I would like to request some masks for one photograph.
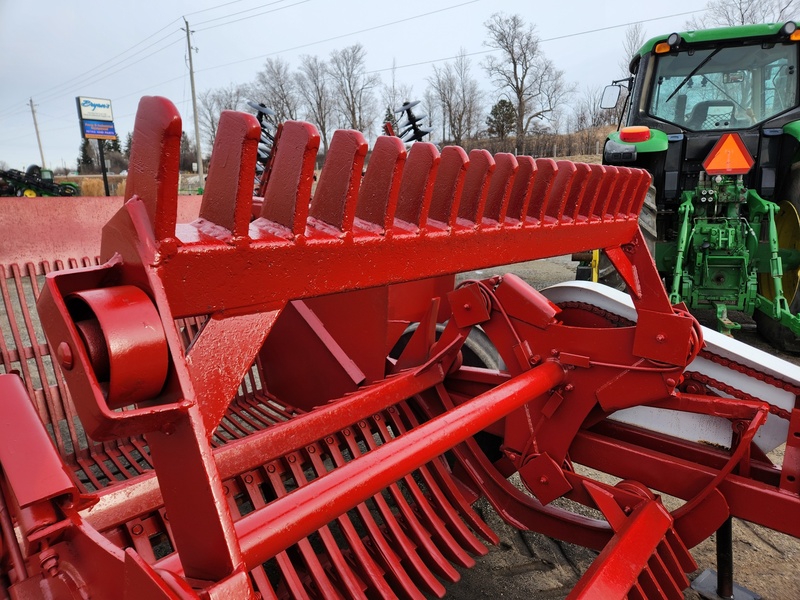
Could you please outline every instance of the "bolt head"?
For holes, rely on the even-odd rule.
[[[74,356],[71,348],[67,342],[61,342],[57,348],[57,356],[60,366],[65,370],[71,370],[74,365]]]

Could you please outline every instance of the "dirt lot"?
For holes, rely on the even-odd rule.
[[[486,520],[502,538],[500,544],[490,549],[490,554],[478,560],[478,566],[462,572],[463,581],[448,587],[448,597],[464,600],[480,598],[503,598],[509,600],[553,600],[565,598],[596,555],[587,549],[555,541],[538,534],[518,531],[504,523],[484,501],[478,506]],[[733,520],[735,582],[761,595],[764,600],[800,600],[800,578],[796,565],[800,557],[800,540],[743,521]],[[469,276],[485,277],[492,274],[513,271],[538,289],[574,278],[575,264],[564,257],[515,265],[513,269],[503,268],[475,272]],[[715,545],[713,537],[691,550],[699,566],[692,579],[706,569],[715,568]],[[757,335],[751,321],[736,336],[743,341],[774,353]],[[687,590],[684,597],[693,600],[701,598],[695,591]],[[778,353],[783,358],[800,365],[800,358]],[[782,459],[782,449],[778,449],[773,460]],[[674,499],[664,498],[665,505],[674,504]],[[699,315],[702,322],[706,316]]]

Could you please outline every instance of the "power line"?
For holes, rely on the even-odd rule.
[[[218,5],[211,7],[190,12],[185,14],[184,16],[190,16],[219,9],[220,8],[245,1],[246,0],[231,0],[231,1]]]
[[[226,67],[254,60],[259,60],[267,57],[308,47],[363,33],[383,28],[405,22],[429,16],[438,13],[458,8],[481,1],[482,0],[469,0],[469,1],[425,13],[362,29],[300,45],[268,53],[263,55],[255,56],[197,70],[196,72],[203,72]]]
[[[150,39],[154,37],[178,21],[180,19],[176,19],[171,22],[157,31],[143,39],[127,49],[108,59],[88,70],[84,72],[72,77],[67,81],[48,88],[48,92],[51,93],[55,90],[62,88],[71,84],[77,79],[96,73],[97,69],[114,61]],[[0,115],[9,109],[5,108],[0,110]],[[162,40],[156,40],[151,46],[157,43]],[[49,95],[45,93],[42,97]]]
[[[65,95],[65,92],[59,93],[55,92],[76,84],[82,78],[97,75],[97,70],[125,55],[175,24],[180,22],[182,18],[175,18],[164,26],[125,50],[117,54],[86,71],[72,77],[68,80],[53,86],[49,86],[45,93],[37,97],[37,99],[44,100],[56,98]],[[245,0],[233,0],[210,7],[188,13],[188,16],[216,10]],[[173,34],[170,34],[154,42],[147,47],[119,62],[120,64],[153,46]],[[13,110],[17,102],[0,110],[0,117],[9,116],[8,111]],[[94,82],[91,77],[81,85]],[[20,100],[18,104],[22,104],[25,100]],[[281,2],[287,0],[277,0]],[[253,10],[261,7],[255,7]]]
[[[609,26],[542,39],[538,40],[543,43],[560,40],[629,26],[639,23],[644,23],[703,12],[707,9],[701,9],[699,10],[689,11],[634,21],[626,23]],[[393,70],[418,66],[456,59],[460,56],[467,56],[465,57],[487,54],[498,51],[498,49],[486,49],[449,57],[433,59],[404,65],[399,65],[373,70],[366,73],[370,74],[384,72]]]
[[[260,5],[247,9],[235,13],[231,13],[203,21],[197,22],[195,26],[203,25],[209,23],[227,18],[254,11],[267,6],[271,6],[275,4],[279,4],[288,1],[286,0],[275,0],[275,1]]]
[[[258,13],[223,23],[203,28],[198,28],[197,32],[205,31],[232,24],[243,20],[252,19],[252,18],[275,12],[309,2],[310,0],[302,0],[290,5]],[[284,1],[286,0],[279,0]]]
[[[114,64],[110,65],[104,69],[89,71],[87,76],[79,76],[52,88],[47,92],[36,98],[40,101],[46,101],[65,96],[69,94],[79,86],[87,86],[104,80],[137,64],[158,53],[163,51],[181,41],[181,37],[143,56],[137,60],[124,64],[125,62],[130,60],[179,32],[178,30],[165,36],[133,54]],[[0,116],[4,115],[0,110]]]

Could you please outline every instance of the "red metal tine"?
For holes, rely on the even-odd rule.
[[[535,163],[537,172],[533,185],[532,193],[528,211],[528,216],[541,223],[545,223],[545,212],[549,202],[549,198],[554,181],[558,171],[558,167],[555,161],[551,159],[536,159]]]
[[[574,163],[567,161],[558,161],[557,164],[558,169],[555,175],[545,210],[545,218],[548,223],[572,222],[568,215],[564,218],[571,191],[576,179],[577,167]]]
[[[591,170],[581,204],[578,211],[578,216],[583,220],[592,220],[595,216],[595,209],[598,202],[602,201],[599,194],[603,181],[607,169],[603,165],[595,164],[589,165]]]
[[[182,133],[182,124],[180,116],[175,106],[163,97],[146,96],[141,99],[138,106],[134,128],[137,132],[131,150],[129,173],[126,186],[125,201],[137,195],[144,203],[157,240],[174,237],[177,215],[177,195],[179,179],[180,142]]]
[[[441,507],[443,516],[448,519],[448,525],[453,533],[468,550],[477,555],[483,555],[489,552],[486,546],[476,537],[465,523],[469,524],[474,530],[486,535],[486,539],[496,544],[499,540],[456,489],[449,474],[445,474],[441,460],[435,460],[419,469],[424,481],[432,496],[436,501],[435,506]],[[387,411],[392,424],[403,435],[407,430],[400,413],[407,418],[413,427],[416,420],[406,403],[402,403],[396,407],[392,407]]]
[[[591,169],[589,165],[582,163],[575,163],[576,171],[567,198],[566,197],[563,213],[564,217],[563,221],[569,220],[573,222],[579,220],[579,211],[584,201],[584,197],[589,179],[591,175]]]
[[[427,221],[439,160],[439,152],[432,143],[416,142],[409,153],[407,164],[403,174],[395,218],[423,230]]]
[[[384,571],[377,564],[370,554],[356,530],[348,514],[346,513],[337,518],[338,525],[348,544],[354,561],[360,568],[362,575],[370,581],[372,590],[377,591],[382,598],[397,598],[394,592],[384,577]],[[319,452],[307,454],[316,472],[321,475],[327,471]]]
[[[609,208],[611,201],[612,194],[618,183],[618,168],[614,166],[603,166],[607,175],[602,181],[599,187],[598,195],[598,199],[593,210],[593,216],[603,220],[610,219]]]
[[[534,187],[534,183],[537,172],[536,163],[532,157],[528,156],[518,156],[516,158],[518,165],[518,169],[511,192],[506,213],[506,219],[510,219],[514,222],[521,221],[525,221]]]
[[[637,182],[632,187],[630,198],[630,203],[626,209],[629,218],[638,218],[647,195],[647,192],[651,184],[652,179],[647,171],[637,169],[633,171],[634,179]]]
[[[262,600],[279,600],[268,578],[262,565],[256,568],[251,570],[250,574],[256,585],[257,590],[261,595]]]
[[[242,237],[247,235],[252,212],[253,184],[252,174],[255,170],[257,148],[261,133],[261,128],[256,118],[248,114],[231,111],[223,111],[220,118],[199,215],[201,219],[223,228],[227,233],[202,227],[206,233],[225,239],[231,237]]]
[[[684,596],[682,591],[686,586],[680,587],[678,581],[673,580],[657,551],[651,558],[647,565],[661,588],[665,592],[665,596],[671,600],[683,600]]]
[[[320,142],[320,136],[314,127],[309,123],[294,121],[288,121],[282,124],[281,142],[276,148],[271,164],[271,170],[260,215],[261,219],[257,219],[254,224],[258,225],[262,219],[275,224],[284,229],[291,235],[303,235],[305,230],[314,177],[315,162]]]
[[[462,548],[447,528],[432,504],[421,490],[415,478],[414,474],[420,474],[420,468],[413,474],[406,475],[403,479],[404,486],[410,493],[414,501],[416,510],[431,534],[438,540],[438,547],[449,559],[464,568],[469,568],[475,565],[475,561]],[[388,416],[384,414],[373,415],[372,419],[384,441],[389,441],[393,437],[388,430],[384,420]],[[444,505],[437,506],[442,512],[446,512],[449,507],[445,501]],[[432,501],[435,495],[431,494]],[[394,424],[393,420],[389,421]]]
[[[275,560],[283,576],[283,582],[291,592],[293,598],[304,599],[308,599],[309,597],[293,562],[285,550],[275,555]],[[244,485],[247,490],[249,499],[253,503],[254,509],[263,508],[266,504],[261,490],[258,483],[264,479],[260,476],[249,481],[245,480]],[[268,473],[270,469],[276,469],[275,463],[265,465],[262,469]],[[263,569],[263,566],[259,565],[257,569]]]
[[[309,540],[305,538],[297,542],[297,547],[317,587],[324,598],[331,598],[336,599],[343,598],[329,578],[317,555],[314,551]],[[277,497],[279,498],[287,495],[287,491],[284,484],[283,475],[289,475],[285,472],[282,474],[275,470],[268,469],[267,470],[268,479]],[[298,453],[293,453],[283,459],[289,463],[300,458]],[[293,478],[298,487],[302,482],[294,477]]]
[[[356,598],[366,598],[362,589],[362,583],[351,568],[337,544],[329,526],[325,525],[316,532],[323,544],[327,557],[336,573],[339,581],[345,589],[349,597]],[[301,487],[308,483],[303,468],[300,464],[301,459],[305,462],[310,460],[310,456],[318,456],[319,447],[315,445],[309,445],[304,453],[293,453],[287,457],[290,470],[297,484]],[[317,477],[324,475],[327,471],[323,466],[321,471],[317,471],[317,467],[311,463]],[[291,460],[294,456],[298,460]]]
[[[403,141],[394,136],[380,136],[376,142],[360,188],[358,202],[356,206],[356,219],[373,226],[382,232],[391,229],[397,205],[397,201],[400,191],[400,183],[407,156]]]
[[[499,224],[504,222],[514,184],[516,174],[519,168],[518,162],[514,155],[507,153],[499,153],[494,156],[496,167],[491,179],[483,218],[485,222]]]
[[[429,214],[429,219],[448,226],[454,226],[458,211],[458,201],[462,193],[466,174],[469,163],[469,159],[466,153],[460,146],[447,146],[442,150],[439,167],[434,185]]]
[[[452,582],[458,581],[461,577],[441,552],[432,539],[433,532],[429,531],[422,525],[396,482],[388,487],[388,491],[403,518],[407,531],[430,562],[434,570],[441,576]],[[371,451],[378,447],[373,435],[374,431],[367,420],[359,422],[362,437]],[[377,415],[369,421],[373,421],[381,415]]]
[[[347,130],[337,130],[333,136],[310,208],[310,216],[333,227],[339,231],[351,231],[357,202],[364,161],[367,151],[367,144],[361,132]]]
[[[491,177],[495,169],[495,162],[491,155],[485,150],[472,150],[469,155],[469,167],[466,174],[463,191],[458,205],[458,218],[466,225],[480,223],[484,212]]]
[[[418,558],[414,552],[413,545],[402,543],[407,540],[404,536],[394,544],[390,544],[379,527],[366,503],[361,503],[355,508],[364,527],[368,533],[370,544],[374,546],[375,557],[381,561],[385,569],[390,573],[397,584],[407,596],[420,600],[424,598],[404,567],[394,549],[402,553],[404,560],[413,568],[417,563],[421,564],[424,571],[413,573],[425,581],[431,581],[434,588],[438,583],[439,597],[444,593],[444,589]],[[326,447],[336,466],[340,467],[347,463],[339,447],[338,436],[330,436],[325,439]],[[347,429],[342,432],[342,438],[352,437],[352,430]]]
[[[372,498],[394,542],[392,546],[402,553],[412,570],[412,575],[418,577],[423,586],[428,593],[432,593],[440,597],[444,597],[445,589],[429,568],[418,552],[416,544],[407,536],[384,497],[379,493]],[[344,431],[351,435],[344,435],[344,439],[350,452],[355,459],[362,455],[358,442],[355,438],[356,427]]]
[[[629,204],[627,200],[633,177],[631,169],[624,167],[617,167],[617,175],[615,185],[612,191],[607,211],[615,220],[623,217],[621,210]]]

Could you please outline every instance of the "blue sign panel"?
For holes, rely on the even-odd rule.
[[[117,135],[112,121],[82,120],[83,130],[83,134],[86,139],[115,139]]]

